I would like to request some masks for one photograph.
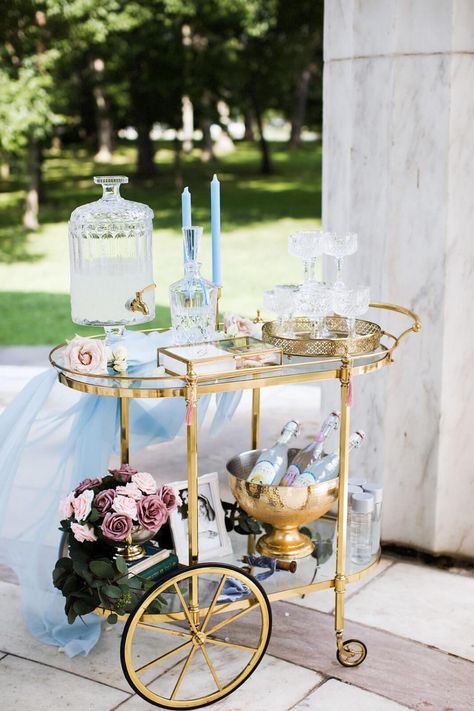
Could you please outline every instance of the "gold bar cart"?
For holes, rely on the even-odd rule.
[[[129,399],[185,397],[187,412],[186,440],[187,448],[189,565],[180,567],[160,578],[130,613],[121,617],[125,623],[121,645],[121,663],[126,678],[134,690],[151,704],[166,708],[196,708],[216,702],[231,693],[251,675],[263,657],[271,635],[271,602],[330,588],[335,590],[335,626],[337,659],[344,666],[357,666],[364,661],[368,650],[360,640],[343,640],[345,590],[347,585],[368,575],[378,564],[380,552],[363,568],[347,569],[346,555],[348,482],[349,461],[350,391],[353,377],[377,371],[391,363],[393,353],[404,336],[421,328],[417,315],[408,309],[389,304],[373,303],[371,307],[404,315],[412,319],[412,324],[397,337],[383,330],[383,344],[369,353],[322,358],[306,357],[286,358],[282,364],[251,367],[213,375],[197,375],[190,363],[186,376],[154,375],[152,369],[139,375],[80,375],[61,366],[61,352],[65,344],[56,347],[50,354],[51,364],[57,369],[60,383],[80,392],[120,398],[121,459],[124,464],[129,461]],[[244,536],[236,536],[233,560],[199,564],[198,489],[198,432],[197,405],[201,395],[246,390],[252,390],[251,429],[251,447],[256,450],[259,445],[261,388],[292,383],[308,383],[339,379],[341,420],[339,444],[340,452],[337,519],[326,524],[332,526],[336,541],[335,559],[317,581],[312,578],[310,564],[303,559],[289,585],[289,573],[276,574],[263,585],[246,571],[232,564],[240,558],[238,549]],[[240,597],[225,597],[228,584],[239,589]],[[198,663],[201,674],[188,675],[189,669],[196,673]],[[108,610],[96,610],[97,614],[108,614]]]

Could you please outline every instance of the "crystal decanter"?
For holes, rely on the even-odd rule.
[[[129,181],[126,176],[103,176],[94,178],[95,184],[102,185],[103,193],[101,199],[76,208],[72,213],[69,223],[69,236],[71,283],[71,309],[73,322],[82,325],[104,326],[106,330],[119,329],[127,325],[143,323],[152,320],[155,315],[155,302],[152,260],[152,226],[153,212],[146,204],[126,200],[120,196],[120,185]]]
[[[202,277],[200,270],[201,265],[198,260],[201,237],[203,232],[202,227],[183,228],[184,254],[184,277],[169,287],[169,294],[172,326],[175,330],[178,343],[182,344],[203,342],[211,340],[216,336],[216,314],[218,289],[215,285]]]

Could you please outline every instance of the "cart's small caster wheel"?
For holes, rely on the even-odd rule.
[[[229,565],[208,563],[196,565],[164,576],[145,594],[125,624],[121,646],[121,661],[124,674],[131,687],[150,704],[169,709],[192,709],[216,702],[231,693],[251,675],[263,657],[269,641],[271,630],[271,613],[270,604],[264,590],[258,581],[240,569]]]
[[[354,667],[360,665],[365,659],[367,655],[367,648],[365,644],[358,640],[351,639],[342,643],[342,648],[338,648],[336,653],[337,659],[342,666],[349,667]]]

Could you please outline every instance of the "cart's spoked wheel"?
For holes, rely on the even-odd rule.
[[[271,634],[271,611],[268,599],[261,585],[253,578],[234,566],[210,563],[193,566],[162,578],[141,600],[126,622],[121,643],[121,661],[124,674],[132,688],[148,702],[166,708],[181,708],[192,709],[216,702],[232,692],[252,674],[264,655]],[[243,590],[244,596],[238,597]]]
[[[337,649],[336,656],[341,665],[348,667],[354,667],[360,665],[365,659],[367,655],[367,648],[365,644],[358,640],[350,639],[342,643],[342,647]]]

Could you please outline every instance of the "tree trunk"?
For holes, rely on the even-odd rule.
[[[203,136],[202,143],[201,160],[204,162],[209,162],[210,160],[214,160],[215,157],[213,148],[213,144],[211,134],[211,120],[206,117],[201,120],[201,128]]]
[[[182,121],[183,143],[183,151],[186,153],[190,153],[193,148],[194,117],[193,104],[188,96],[182,96]]]
[[[181,157],[181,144],[176,134],[174,142],[174,177],[175,187],[180,193],[183,189],[184,183],[183,179]]]
[[[260,108],[256,101],[255,104],[254,110],[259,136],[259,142],[261,154],[261,173],[265,175],[272,173],[272,168],[270,152],[268,143],[264,137],[263,120]]]
[[[5,181],[9,179],[10,175],[10,163],[7,158],[2,158],[0,164],[0,178]]]
[[[94,74],[94,84],[93,93],[95,101],[96,117],[97,144],[98,150],[94,160],[100,162],[107,162],[111,160],[113,143],[113,128],[108,100],[104,88],[104,63],[102,59],[97,58],[92,61],[92,67]]]
[[[153,177],[156,173],[156,167],[154,161],[154,157],[155,149],[150,135],[151,127],[148,123],[143,123],[136,126],[138,136],[137,137],[137,176],[145,178]]]
[[[255,137],[253,123],[253,118],[250,110],[244,110],[244,124],[245,128],[243,140],[246,141],[253,142],[255,141]]]
[[[33,230],[37,230],[39,226],[38,217],[40,196],[42,192],[41,146],[38,140],[31,137],[28,144],[27,161],[27,172],[29,181],[23,216],[23,225],[28,229]]]
[[[295,95],[294,110],[291,119],[291,131],[289,144],[290,148],[295,148],[301,146],[301,133],[304,122],[310,82],[313,73],[315,69],[315,64],[311,62],[302,72],[298,80]]]

